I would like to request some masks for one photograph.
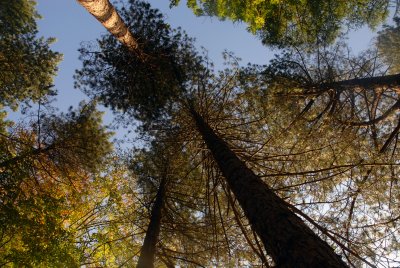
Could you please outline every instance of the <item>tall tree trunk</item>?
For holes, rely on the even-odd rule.
[[[166,178],[164,177],[161,181],[151,212],[150,222],[147,229],[145,238],[141,249],[141,253],[138,261],[137,268],[154,268],[154,262],[156,249],[156,245],[158,241],[159,237],[161,223],[162,213],[162,209],[164,205],[165,200],[166,186]]]
[[[365,89],[388,88],[393,88],[400,92],[400,74],[393,74],[395,75],[390,75],[371,77],[361,78],[357,78],[327,83],[315,84],[311,84],[306,86],[307,92],[301,93],[291,94],[294,95],[300,96],[311,95],[319,95],[323,92],[333,89],[339,92],[341,92],[346,89],[349,90]]]
[[[191,113],[198,129],[218,165],[228,184],[245,213],[250,223],[256,232],[260,237],[267,251],[275,262],[277,268],[293,268],[348,267],[327,243],[321,239],[296,215],[292,211],[288,209],[287,204],[279,197],[256,175],[240,160],[223,140],[219,138],[216,134],[198,113],[192,108]]]
[[[131,50],[137,50],[138,44],[136,40],[113,6],[112,6],[108,0],[76,0],[91,14],[113,35],[123,44]]]
[[[322,87],[333,88],[341,87],[344,88],[366,88],[389,87],[394,87],[399,88],[400,86],[400,74],[395,74],[393,75],[389,75],[372,77],[362,78],[357,78],[348,80],[344,80],[330,83],[322,84]]]

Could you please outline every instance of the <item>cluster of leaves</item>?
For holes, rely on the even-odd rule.
[[[60,54],[51,50],[49,46],[53,40],[37,37],[37,28],[36,21],[39,17],[35,10],[35,2],[28,0],[1,1],[0,24],[0,138],[0,266],[49,267],[78,267],[83,255],[75,243],[75,231],[64,224],[74,211],[78,205],[82,206],[81,196],[76,194],[87,186],[88,179],[103,166],[105,157],[112,149],[110,142],[111,133],[101,125],[101,113],[96,110],[95,103],[83,104],[76,110],[71,109],[66,113],[55,115],[47,100],[57,92],[51,86],[57,70],[57,64],[61,58]],[[19,122],[14,122],[6,119],[5,106],[15,110],[23,103],[41,102],[35,115]]]
[[[399,63],[400,59],[399,49],[398,48],[400,44],[400,18],[398,17],[394,19],[395,25],[385,25],[382,31],[379,32],[376,42],[377,47],[382,55],[385,61],[390,67],[390,72],[394,74],[400,72],[400,67]]]
[[[11,262],[15,264],[32,266],[59,263],[76,267],[78,251],[74,243],[74,236],[64,225],[64,221],[71,214],[74,202],[80,203],[80,196],[73,197],[75,192],[87,186],[87,180],[93,173],[98,171],[111,147],[108,141],[110,134],[101,126],[100,113],[95,110],[94,106],[83,105],[79,111],[72,111],[64,115],[56,116],[42,117],[41,129],[39,133],[37,123],[26,126],[18,125],[9,130],[1,139],[2,143],[0,154],[0,197],[1,203],[0,208],[1,256],[5,263]]]
[[[328,42],[333,42],[343,30],[346,30],[344,26],[353,27],[357,27],[363,24],[367,24],[371,27],[375,27],[387,17],[390,0],[382,0],[344,1],[336,1],[332,0],[324,1],[311,0],[297,1],[267,0],[250,1],[226,0],[188,0],[187,5],[197,16],[215,16],[221,19],[227,19],[237,22],[243,22],[247,24],[250,31],[259,35],[264,44],[277,46],[281,46]],[[179,4],[180,0],[171,0],[171,5],[175,5]]]
[[[0,86],[0,106],[5,105],[15,109],[21,101],[37,101],[55,93],[52,88],[53,78],[57,70],[57,65],[61,58],[60,54],[51,50],[48,46],[55,40],[41,38],[37,37],[37,26],[35,20],[39,17],[34,8],[35,2],[33,1],[22,0],[10,1],[2,0],[0,3],[1,7],[0,14]]]

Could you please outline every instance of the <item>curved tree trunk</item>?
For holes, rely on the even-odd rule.
[[[157,192],[156,198],[151,211],[151,215],[150,222],[147,229],[145,238],[141,249],[141,253],[138,261],[137,268],[154,268],[154,262],[156,250],[156,245],[158,241],[160,230],[162,214],[162,209],[164,205],[165,200],[166,186],[166,178],[164,177],[161,181],[159,188]]]
[[[123,44],[131,50],[137,50],[138,44],[136,40],[113,6],[112,6],[108,0],[77,0],[83,7],[99,21],[101,22],[103,26]]]
[[[252,226],[261,239],[268,253],[274,261],[277,267],[282,268],[306,268],[335,267],[339,268],[348,267],[327,243],[320,238],[296,215],[289,209],[284,201],[279,197],[256,175],[240,160],[223,140],[219,138],[198,113],[193,109],[191,109],[192,116],[201,135],[227,181],[230,188],[239,202],[249,221]]]

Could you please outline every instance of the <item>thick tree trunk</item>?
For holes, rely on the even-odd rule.
[[[329,83],[313,84],[305,85],[304,87],[307,91],[300,93],[294,93],[288,95],[292,96],[318,96],[322,93],[333,89],[335,91],[340,93],[344,90],[361,90],[368,89],[387,88],[391,88],[395,90],[400,94],[400,73],[398,74],[381,76],[362,78],[356,78],[352,79],[333,82]]]
[[[160,230],[162,214],[162,209],[164,205],[166,188],[166,178],[163,178],[161,181],[151,212],[150,222],[147,229],[145,238],[141,249],[141,253],[138,261],[137,268],[154,268],[154,262],[156,249],[156,245],[158,241]]]
[[[321,239],[296,215],[289,209],[284,201],[279,197],[232,152],[227,144],[221,139],[214,132],[196,111],[192,108],[191,113],[198,129],[212,154],[220,169],[227,181],[230,188],[239,202],[253,228],[260,237],[268,253],[274,261],[277,267],[282,268],[293,268],[348,267],[327,243]]]
[[[389,87],[394,87],[399,88],[400,84],[400,74],[396,74],[392,75],[381,76],[362,78],[358,78],[330,83],[324,84],[322,84],[323,87],[334,88],[340,87],[345,88],[366,88]]]
[[[138,44],[134,37],[115,9],[108,0],[76,0],[91,14],[113,35],[123,44],[131,50],[137,50]]]

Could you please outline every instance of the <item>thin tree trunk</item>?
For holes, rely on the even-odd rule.
[[[154,268],[154,262],[156,249],[156,245],[158,241],[159,237],[161,223],[162,213],[162,209],[164,205],[165,200],[166,186],[166,178],[164,177],[161,181],[156,197],[155,201],[152,207],[150,221],[143,244],[141,249],[141,253],[138,261],[137,268]]]
[[[108,0],[77,0],[79,4],[80,4],[102,24],[111,34],[115,36],[118,40],[132,51],[137,49],[138,45],[136,40],[113,6],[112,6]]]
[[[190,110],[197,127],[220,169],[227,181],[230,188],[234,194],[245,213],[250,223],[261,239],[268,253],[274,261],[277,267],[282,268],[295,268],[348,267],[327,243],[320,238],[296,215],[289,209],[284,201],[279,197],[235,155],[226,143],[218,137],[199,114],[193,109]]]

